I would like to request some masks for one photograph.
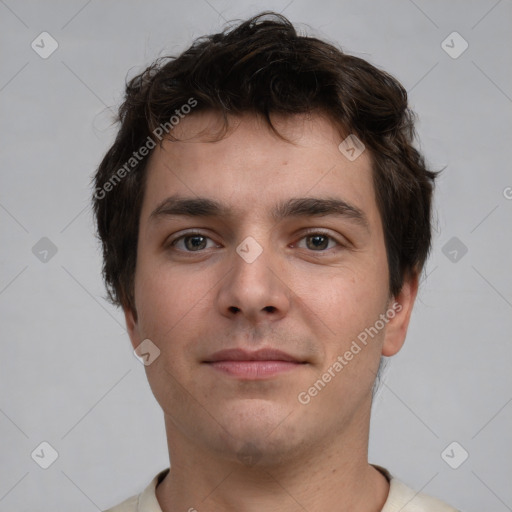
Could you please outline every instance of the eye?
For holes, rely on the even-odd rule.
[[[209,248],[207,245],[207,241],[209,240],[213,242],[210,238],[200,233],[188,233],[177,238],[169,244],[172,247],[178,247],[178,249],[187,252],[199,252],[204,249]],[[212,244],[215,246],[215,243]]]
[[[218,246],[212,239],[198,232],[190,232],[174,239],[168,246],[187,253],[200,252],[209,248]],[[303,248],[317,252],[326,252],[338,246],[343,246],[336,239],[329,234],[319,230],[308,233],[302,237],[296,247]],[[305,248],[301,242],[305,240]]]
[[[313,251],[318,252],[324,252],[337,246],[342,246],[339,242],[327,233],[320,231],[316,231],[314,232],[310,232],[300,239],[302,240],[306,240],[306,248]],[[330,241],[334,243],[334,245],[329,246]],[[301,247],[298,244],[297,247]]]

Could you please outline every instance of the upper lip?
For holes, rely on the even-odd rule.
[[[249,351],[238,348],[235,349],[228,349],[219,351],[210,356],[205,362],[232,361],[266,361],[270,360],[279,361],[286,361],[299,363],[303,362],[284,352],[269,348],[265,348],[255,351]]]

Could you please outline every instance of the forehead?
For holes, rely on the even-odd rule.
[[[222,117],[212,112],[199,112],[184,118],[173,130],[173,134],[179,141],[166,140],[154,149],[147,166],[146,187],[141,216],[142,220],[148,219],[156,206],[170,196],[209,197],[230,206],[240,219],[246,216],[261,217],[276,210],[275,206],[291,198],[304,197],[322,197],[342,200],[363,210],[370,223],[379,221],[375,201],[370,157],[365,150],[354,162],[345,157],[338,148],[344,137],[331,122],[319,114],[271,117],[276,129],[290,141],[283,140],[276,136],[261,117],[249,114],[229,119],[229,131],[219,140],[224,125]]]

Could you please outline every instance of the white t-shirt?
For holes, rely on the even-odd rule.
[[[418,493],[390,474],[383,466],[372,465],[384,474],[390,483],[390,485],[388,497],[381,512],[459,512],[458,510],[435,498],[422,493]],[[167,468],[156,475],[142,493],[132,496],[118,505],[103,512],[162,512],[161,508],[158,502],[155,491],[158,483],[162,481],[170,469]]]

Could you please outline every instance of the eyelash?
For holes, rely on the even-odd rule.
[[[336,246],[331,248],[317,251],[311,250],[311,252],[318,253],[326,253],[344,246],[341,242],[327,232],[320,229],[314,229],[303,234],[303,235],[299,240],[316,235],[320,235],[325,237],[335,242]],[[202,233],[193,231],[195,232],[189,232],[182,235],[173,240],[168,245],[169,248],[174,248],[179,241],[191,237],[198,236],[213,240],[207,236]],[[191,251],[179,249],[181,251],[188,254],[200,253],[205,251],[207,249],[203,249],[196,251]]]

